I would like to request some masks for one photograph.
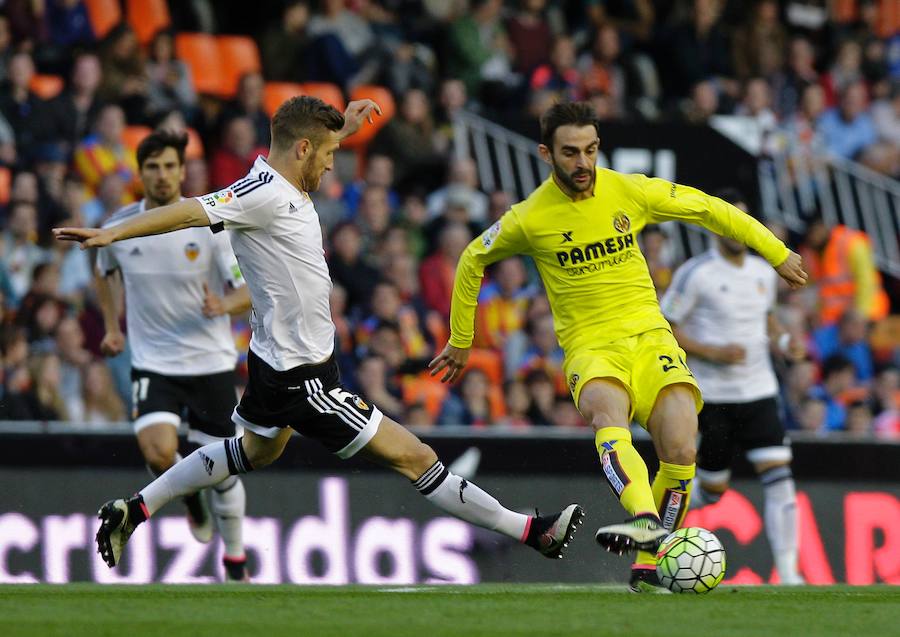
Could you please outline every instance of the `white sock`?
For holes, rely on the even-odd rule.
[[[252,468],[243,450],[241,439],[229,439],[222,442],[218,442],[203,446],[176,464],[139,492],[150,516],[176,497],[187,495],[221,482],[230,475],[249,472]]]
[[[766,531],[780,579],[785,583],[794,583],[799,579],[798,566],[798,533],[795,485],[789,465],[784,465],[767,470],[760,475],[764,490],[764,516]]]
[[[241,559],[245,557],[242,535],[243,522],[245,511],[246,496],[244,486],[238,476],[232,475],[213,487],[211,491],[211,510],[215,518],[217,526],[225,547],[225,556],[229,558]]]
[[[520,541],[524,541],[529,524],[530,516],[505,509],[497,500],[474,484],[453,474],[438,461],[413,483],[417,490],[440,509],[463,520],[490,530],[494,530]]]

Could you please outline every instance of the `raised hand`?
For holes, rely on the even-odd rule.
[[[800,255],[791,251],[785,261],[775,268],[776,272],[785,280],[792,289],[796,289],[805,286],[808,280],[808,275],[803,268],[802,259]]]
[[[453,382],[458,378],[467,363],[470,351],[470,348],[457,348],[447,344],[441,353],[429,363],[428,367],[431,371],[431,376],[434,376],[446,369],[445,375],[441,378],[441,382]]]
[[[365,99],[361,100],[356,100],[349,103],[344,113],[345,123],[341,131],[341,139],[349,137],[358,131],[364,120],[374,124],[373,112],[381,116],[382,111],[379,105],[371,99]]]

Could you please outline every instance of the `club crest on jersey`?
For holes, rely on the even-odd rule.
[[[185,245],[184,250],[185,254],[189,261],[195,261],[199,255],[200,251],[200,246],[195,242],[190,242]]]
[[[616,231],[623,234],[627,234],[631,228],[631,222],[628,216],[624,212],[620,212],[613,218],[613,226]]]
[[[361,397],[355,394],[352,399],[354,403],[357,408],[363,411],[368,411],[369,407],[365,401],[363,401]]]
[[[485,248],[490,248],[496,238],[499,234],[501,230],[501,222],[497,221],[489,228],[482,234],[482,243]]]

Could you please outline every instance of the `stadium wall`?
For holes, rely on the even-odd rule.
[[[566,560],[551,561],[496,535],[439,514],[401,478],[356,462],[339,464],[312,443],[295,443],[277,468],[246,476],[249,509],[244,533],[255,583],[335,584],[356,583],[383,584],[505,582],[622,582],[627,574],[627,561],[601,552],[590,537],[597,526],[623,515],[599,474],[587,437],[439,437],[429,439],[447,461],[472,444],[483,451],[477,481],[512,508],[553,510],[573,500],[584,504],[588,517]],[[0,582],[202,583],[216,579],[221,547],[194,543],[179,506],[169,505],[133,536],[121,567],[111,572],[94,553],[95,511],[104,500],[134,491],[147,480],[130,436],[5,435],[0,468]],[[795,445],[801,528],[801,569],[810,584],[900,582],[900,479],[891,468],[900,465],[900,445],[805,442]],[[728,582],[750,584],[775,581],[762,518],[762,493],[755,480],[744,474],[718,505],[691,513],[687,524],[707,527],[719,535],[728,550]],[[34,445],[42,446],[45,453],[34,455]],[[845,461],[830,463],[836,452]]]

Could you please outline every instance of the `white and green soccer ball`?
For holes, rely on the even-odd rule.
[[[676,593],[689,593],[704,594],[715,588],[723,580],[726,569],[726,558],[724,548],[716,536],[706,529],[695,527],[689,527],[676,530],[664,539],[657,552],[657,574],[661,584]]]

